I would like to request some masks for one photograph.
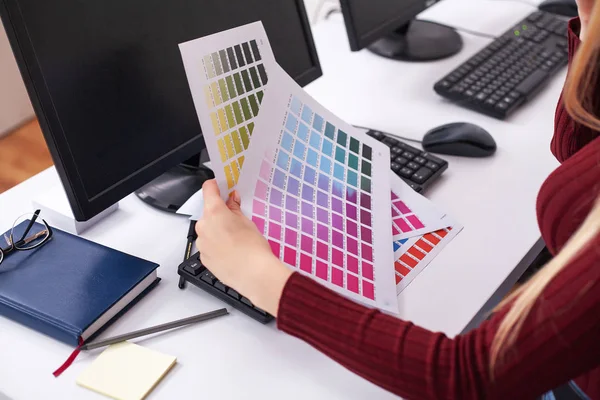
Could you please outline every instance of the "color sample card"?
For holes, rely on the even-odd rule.
[[[180,44],[180,48],[188,80],[216,179],[224,199],[234,189],[237,184],[255,126],[255,119],[258,115],[268,81],[268,72],[276,62],[261,22],[256,22],[250,24]]]
[[[428,199],[417,193],[412,189],[399,177],[394,173],[390,171],[390,177],[392,189],[391,194],[392,230],[395,240],[414,237],[446,227],[441,219],[445,214]]]
[[[262,105],[261,112],[238,187],[242,199],[242,209],[268,240],[274,254],[286,264],[337,292],[368,305],[397,313],[397,301],[393,281],[394,274],[390,213],[373,211],[390,208],[390,189],[389,174],[374,174],[373,171],[389,171],[389,148],[350,126],[332,114],[304,92],[281,68],[271,70],[272,85]]]
[[[420,236],[407,239],[397,240],[394,241],[394,257],[395,281],[398,295],[425,269],[425,268],[458,233],[462,230],[462,226],[452,220],[448,217],[444,217],[443,221],[447,227]]]

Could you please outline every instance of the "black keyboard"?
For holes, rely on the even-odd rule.
[[[499,119],[504,119],[516,110],[527,101],[532,99],[551,78],[568,63],[567,21],[553,14],[536,11],[510,29],[501,36],[435,84],[434,89],[439,95],[456,102],[462,106]]]
[[[261,309],[253,305],[250,300],[242,296],[233,289],[226,286],[215,277],[201,262],[199,258],[198,252],[178,266],[178,274],[192,284],[206,291],[258,321],[263,323],[267,323],[273,320],[273,316]]]
[[[390,168],[412,188],[419,193],[423,191],[439,178],[444,171],[448,168],[448,162],[430,154],[409,145],[382,132],[374,130],[369,130],[366,134],[382,142],[390,147],[391,161]]]

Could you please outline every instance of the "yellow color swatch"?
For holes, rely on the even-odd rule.
[[[121,400],[143,400],[176,363],[176,358],[146,348],[129,342],[122,342],[110,346],[97,357],[94,361],[77,379],[77,384],[111,398]]]
[[[234,187],[236,182],[233,177],[231,169],[229,165],[226,165],[224,168],[225,176],[226,174],[226,179],[228,184],[228,188],[230,189]]]
[[[224,137],[226,147],[228,158],[232,158],[235,154],[234,148],[233,146],[232,139],[230,135],[228,135]]]
[[[244,152],[243,151],[241,141],[238,131],[237,130],[232,132],[234,146],[237,154]]]
[[[219,152],[221,156],[221,161],[224,162],[227,160],[227,156],[225,148],[224,140],[221,138],[219,139],[218,140],[218,144]]]
[[[211,95],[209,84],[204,87],[205,98],[206,104],[209,106],[213,106],[215,105]]]
[[[226,117],[224,111],[224,109],[219,109],[217,112],[219,118],[219,122],[221,127],[221,130],[224,131],[228,129],[228,126],[226,121]]]
[[[210,55],[205,55],[203,59],[206,72],[209,78],[213,78],[215,76],[214,69],[212,64],[211,57]]]
[[[234,160],[231,164],[231,168],[233,173],[234,181],[237,182],[239,178],[240,169],[238,163],[235,161]]]
[[[211,90],[213,95],[214,101],[216,105],[220,105],[222,102],[222,100],[216,82],[212,82],[211,85]]]
[[[239,157],[238,162],[241,170],[242,166],[243,168],[244,159],[245,161],[245,156],[240,156],[242,157]]]
[[[230,127],[234,127],[236,124],[236,122],[234,118],[232,106],[231,105],[227,105],[225,108],[226,116]]]
[[[250,137],[251,136],[255,125],[252,121],[252,123],[249,123],[248,127],[249,133]]]
[[[214,112],[213,111],[210,115],[215,135],[217,135],[221,133],[221,130],[219,126],[217,114]]]

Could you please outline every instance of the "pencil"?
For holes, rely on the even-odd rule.
[[[147,328],[118,336],[94,343],[85,344],[79,349],[84,350],[90,350],[122,342],[131,339],[171,329],[182,326],[204,321],[229,314],[226,308],[222,308],[209,312],[186,318]]]
[[[186,248],[184,256],[184,261],[188,260],[191,256],[192,249],[194,241],[196,240],[197,236],[195,232],[195,226],[197,221],[191,219],[188,231],[187,239]],[[178,286],[182,290],[185,286],[185,278],[182,276],[180,276]]]

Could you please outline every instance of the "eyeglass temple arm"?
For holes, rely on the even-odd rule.
[[[33,216],[23,234],[19,240],[18,239],[17,243],[23,241],[29,232],[31,228],[37,219],[41,211],[39,209],[35,211]]]

